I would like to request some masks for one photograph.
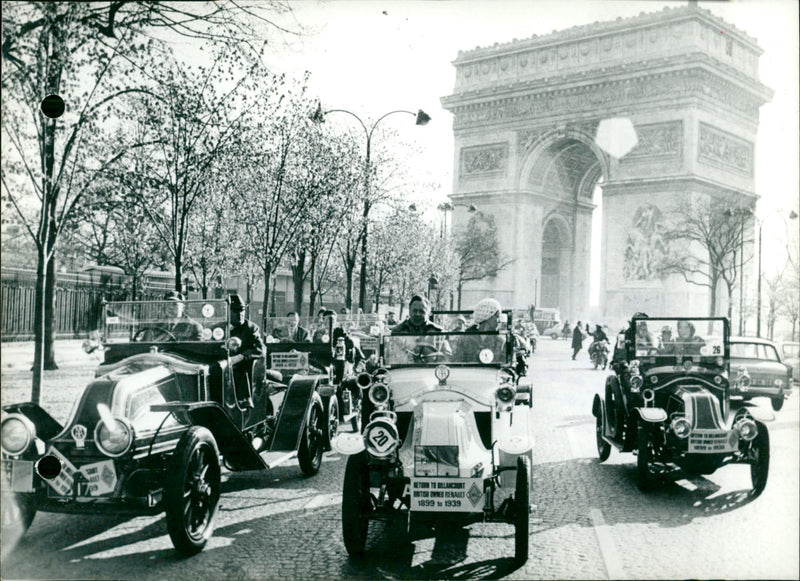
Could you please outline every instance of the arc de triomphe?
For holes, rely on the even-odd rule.
[[[470,216],[462,206],[472,204],[495,218],[503,254],[515,261],[496,278],[467,285],[461,301],[466,307],[485,296],[496,296],[505,306],[523,308],[531,304],[561,308],[562,317],[576,318],[589,314],[591,226],[594,188],[601,187],[603,210],[600,275],[600,317],[627,317],[636,309],[652,314],[678,312],[697,316],[708,314],[708,289],[684,283],[682,277],[660,278],[650,267],[660,249],[659,227],[668,203],[685,194],[721,193],[740,203],[744,197],[754,201],[754,148],[761,105],[770,100],[773,92],[758,80],[758,59],[762,52],[753,37],[692,4],[636,17],[576,27],[554,33],[463,52],[455,59],[456,80],[453,94],[442,99],[444,107],[454,114],[454,229],[463,226]],[[616,116],[631,119],[639,141],[633,150],[617,160],[594,144],[599,121]]]

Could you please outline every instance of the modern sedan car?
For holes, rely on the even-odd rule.
[[[730,337],[730,367],[732,374],[743,374],[749,376],[749,385],[738,384],[732,386],[731,397],[741,397],[745,402],[756,397],[769,397],[773,410],[778,411],[783,407],[784,401],[791,393],[792,367],[783,362],[775,343],[766,339],[751,337]]]

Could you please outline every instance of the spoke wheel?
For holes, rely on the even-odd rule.
[[[369,487],[369,473],[366,452],[361,453],[348,457],[344,478],[342,497],[342,527],[344,544],[349,555],[355,557],[362,556],[365,548],[369,524],[369,515],[372,510],[372,505]]]
[[[758,433],[756,437],[751,443],[749,457],[752,488],[752,495],[755,497],[759,496],[764,490],[766,486],[768,477],[770,458],[770,445],[769,436],[766,425],[760,422],[756,422]]]
[[[327,399],[325,406],[326,408],[324,416],[327,421],[327,428],[324,435],[325,439],[325,450],[332,450],[332,443],[338,433],[339,427],[339,408],[337,395],[335,393]]]
[[[2,521],[2,537],[4,553],[14,547],[30,526],[36,514],[34,495],[9,492],[3,492],[0,504],[0,510]]]
[[[214,522],[220,494],[220,481],[221,477],[218,448],[211,432],[204,427],[192,426],[182,437],[172,458],[168,474],[165,495],[165,505],[167,526],[170,537],[177,551],[183,555],[189,556],[201,552],[213,532]]]
[[[639,490],[646,492],[652,490],[655,484],[656,476],[652,465],[654,448],[650,430],[640,426],[638,429],[638,447],[637,466],[638,486]]]
[[[527,561],[529,553],[530,500],[530,481],[531,477],[529,459],[525,456],[521,456],[517,458],[516,475],[516,482],[514,502],[515,510],[514,518],[515,534],[515,560],[519,563],[523,563]]]
[[[305,476],[312,476],[318,473],[321,466],[327,428],[321,399],[318,394],[314,392],[308,413],[305,427],[303,432],[298,450],[298,462],[301,470]]]
[[[611,450],[611,444],[603,439],[603,431],[604,427],[603,416],[603,411],[601,407],[600,413],[596,419],[596,444],[600,462],[603,462],[609,458]]]

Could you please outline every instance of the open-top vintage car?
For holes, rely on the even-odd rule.
[[[606,461],[613,446],[624,452],[637,453],[638,486],[642,491],[650,490],[675,465],[692,475],[709,474],[729,463],[749,464],[754,496],[760,495],[767,483],[770,452],[769,436],[765,422],[773,419],[772,412],[748,405],[732,406],[730,401],[728,323],[725,318],[650,318],[634,316],[628,329],[619,335],[612,365],[615,373],[606,378],[605,397],[595,394],[592,411],[596,419],[596,440],[600,461]],[[733,381],[748,383],[747,375],[737,375]]]
[[[370,521],[399,519],[405,527],[432,526],[443,523],[506,522],[515,526],[515,558],[526,561],[528,548],[533,437],[531,427],[532,386],[520,383],[512,365],[514,344],[508,331],[485,333],[466,332],[386,336],[381,338],[379,368],[358,378],[364,390],[362,413],[364,425],[361,433],[339,433],[333,448],[348,457],[343,485],[342,522],[345,548],[354,557],[363,553]]]
[[[166,311],[175,308],[175,301],[105,303],[103,332],[104,362],[76,402],[64,427],[34,402],[9,405],[2,409],[2,502],[4,542],[25,532],[37,512],[156,514],[166,510],[166,526],[175,548],[184,555],[200,552],[212,534],[220,494],[221,463],[232,470],[265,469],[296,456],[303,474],[314,475],[320,469],[324,443],[324,410],[329,396],[320,393],[327,384],[328,374],[297,375],[284,382],[281,375],[265,368],[264,358],[240,362],[246,373],[239,373],[234,353],[238,339],[229,335],[227,300],[182,301],[181,321],[174,327],[164,322]]]

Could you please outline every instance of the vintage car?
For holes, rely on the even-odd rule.
[[[776,412],[782,409],[784,402],[791,394],[792,367],[783,362],[776,346],[773,342],[766,339],[751,337],[730,337],[730,367],[732,371],[748,375],[750,380],[748,385],[741,384],[732,386],[731,397],[740,397],[746,401],[756,397],[769,397],[772,407]]]
[[[353,431],[359,431],[361,424],[360,401],[361,391],[357,384],[357,372],[364,367],[366,361],[362,360],[356,365],[348,358],[344,344],[330,341],[334,334],[333,322],[329,319],[324,321],[300,318],[300,326],[310,331],[314,339],[310,342],[292,342],[287,339],[289,333],[285,332],[286,318],[267,317],[265,328],[270,330],[266,336],[267,358],[267,368],[280,372],[285,382],[294,375],[322,374],[328,377],[327,382],[320,387],[320,392],[324,397],[324,417],[327,423],[327,427],[324,433],[325,449],[330,450],[331,443],[341,425],[350,424]],[[356,345],[359,339],[350,335]]]
[[[771,411],[746,404],[731,405],[728,371],[728,321],[724,318],[634,318],[626,331],[618,336],[613,365],[614,373],[606,378],[605,397],[595,395],[592,408],[596,421],[596,442],[601,463],[609,457],[612,445],[623,452],[634,452],[637,456],[638,487],[643,491],[649,490],[676,465],[690,475],[709,474],[728,463],[749,464],[753,495],[757,496],[765,489],[768,475],[770,451],[769,436],[765,422],[774,418]],[[733,382],[746,384],[750,379],[744,374],[738,374]],[[649,329],[661,329],[661,338],[655,337]]]
[[[451,332],[438,334],[382,336],[378,369],[358,377],[364,391],[362,413],[364,426],[361,433],[340,433],[333,447],[348,458],[345,471],[342,502],[342,526],[345,547],[351,556],[363,554],[370,522],[396,520],[409,530],[446,523],[505,522],[515,526],[515,557],[524,563],[528,556],[528,546],[533,438],[531,420],[532,386],[520,383],[512,365],[514,341],[507,331],[488,333]]]
[[[184,301],[180,334],[166,326],[164,313],[175,308],[176,301],[122,302],[104,304],[103,346],[104,360],[76,403],[64,427],[34,402],[10,405],[2,408],[2,528],[4,541],[23,535],[37,512],[155,514],[165,511],[168,534],[178,552],[187,556],[201,551],[212,534],[220,494],[221,463],[231,470],[266,469],[295,456],[304,475],[315,475],[320,468],[324,442],[326,396],[320,393],[328,380],[327,374],[298,375],[285,383],[279,374],[265,369],[264,359],[240,362],[245,372],[235,365],[238,338],[229,335],[227,300]],[[248,388],[252,396],[252,408],[246,400]]]

